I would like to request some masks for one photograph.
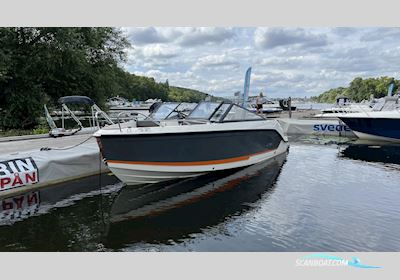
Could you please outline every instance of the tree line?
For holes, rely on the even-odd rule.
[[[31,129],[37,126],[40,118],[43,114],[43,104],[55,105],[60,97],[70,95],[83,95],[91,97],[97,103],[103,106],[107,98],[118,95],[129,99],[144,100],[151,98],[158,98],[164,101],[199,101],[205,97],[204,93],[187,89],[170,87],[168,82],[156,82],[154,78],[138,76],[125,71],[120,64],[126,62],[126,51],[131,45],[118,28],[62,28],[48,27],[40,28],[16,27],[14,28],[0,28],[0,129]]]
[[[386,96],[388,92],[389,85],[392,83],[394,84],[393,89],[393,93],[397,93],[397,92],[400,87],[400,80],[397,80],[392,77],[383,76],[385,77],[362,79],[364,78],[358,77],[354,78],[350,83],[348,87],[340,87],[331,89],[325,92],[318,96],[312,98],[314,101],[322,103],[335,103],[337,96],[346,96],[350,98],[356,102],[360,102],[363,100],[369,100],[372,95],[374,99],[375,98],[380,98]]]

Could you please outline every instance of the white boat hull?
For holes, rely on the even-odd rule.
[[[156,183],[170,180],[194,177],[210,172],[244,167],[263,162],[287,151],[289,144],[282,140],[277,149],[268,151],[262,153],[234,159],[222,161],[215,161],[209,164],[201,163],[195,163],[180,165],[162,165],[136,164],[113,162],[108,162],[109,169],[122,181],[128,185],[136,185],[150,183]]]
[[[400,144],[400,139],[391,138],[387,137],[379,136],[371,134],[363,133],[364,132],[353,131],[358,138],[362,140],[380,141],[393,142],[399,142]]]

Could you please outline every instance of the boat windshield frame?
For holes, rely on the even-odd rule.
[[[218,103],[219,102],[202,101],[201,102],[200,101],[194,109],[193,107],[193,109],[187,117],[187,119],[192,120],[211,120],[211,119],[217,110],[221,107],[224,102],[222,101]],[[218,104],[212,112],[208,116],[200,117],[194,117],[192,116],[193,112],[194,112],[201,106],[203,106],[203,104],[208,104],[206,103],[213,104]]]
[[[170,115],[183,103],[181,102],[163,102],[154,112],[149,115],[146,119],[162,120],[167,120]],[[171,104],[176,104],[176,106],[164,117],[160,119],[159,118],[155,118],[154,113],[157,113],[160,108],[165,105],[173,105]]]
[[[188,116],[187,119],[190,120],[207,120],[211,122],[219,123],[226,122],[230,122],[251,121],[255,121],[264,120],[266,119],[262,116],[258,115],[244,107],[239,105],[232,102],[221,101],[218,105],[209,116],[205,116],[204,118],[197,118],[191,117],[193,111],[194,112],[201,104],[208,103],[213,103],[215,104],[219,102],[216,102],[202,101],[194,108]],[[226,117],[231,110],[235,106],[240,108],[241,109],[246,111],[251,114],[256,116],[260,118],[251,119],[229,120],[225,120]],[[214,116],[219,109],[225,104],[229,105],[217,120],[212,120]]]

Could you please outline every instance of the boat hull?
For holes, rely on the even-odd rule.
[[[163,134],[141,135],[126,135],[122,136],[114,135],[103,135],[99,137],[100,144],[103,156],[106,160],[109,168],[119,179],[129,185],[149,183],[154,183],[176,179],[198,176],[208,172],[243,167],[262,162],[287,151],[288,145],[275,130],[240,130],[238,131],[229,131]]]
[[[350,127],[359,139],[378,141],[400,142],[400,118],[382,118],[360,117],[340,117],[341,120],[346,123],[347,126]]]

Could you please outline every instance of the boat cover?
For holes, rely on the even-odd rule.
[[[91,141],[72,148],[59,150],[54,149],[44,150],[39,149],[8,154],[0,154],[0,197],[6,196],[45,186],[96,174],[108,170],[101,160],[98,146],[95,141]]]
[[[58,102],[61,104],[84,104],[92,106],[94,103],[94,101],[90,98],[86,96],[66,96],[59,98]]]

